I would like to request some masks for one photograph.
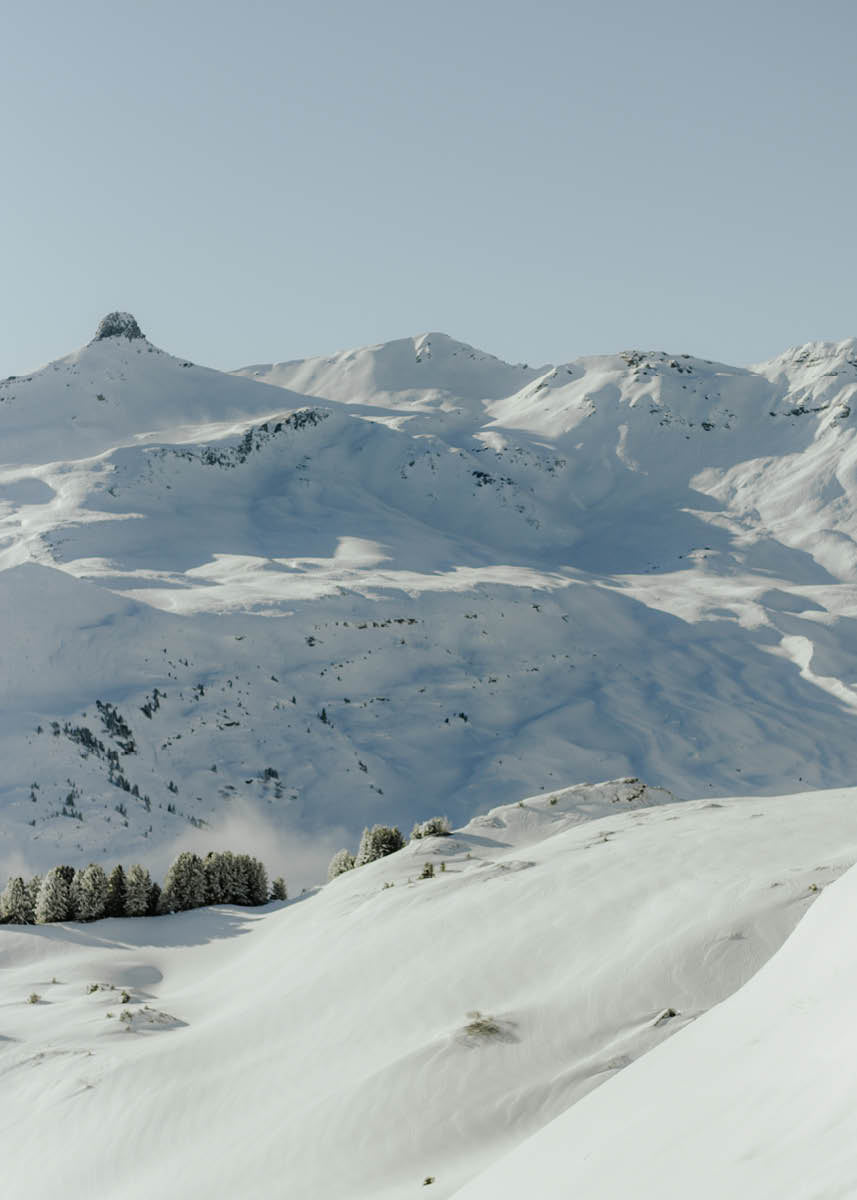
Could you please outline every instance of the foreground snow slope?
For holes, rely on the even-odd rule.
[[[857,905],[857,872],[852,870],[829,890],[771,962],[733,997],[523,1143],[454,1195],[462,1200],[511,1200],[535,1194],[544,1200],[617,1200],[631,1196],[644,1200],[719,1200],[726,1195],[760,1200],[832,1200],[857,1195],[857,1117],[854,1100],[857,1048],[853,1001],[857,986],[854,916]]]
[[[351,1197],[381,1200],[421,1195],[424,1178],[434,1176],[432,1196],[448,1196],[555,1118],[572,1122],[594,1104],[609,1103],[586,1134],[603,1157],[585,1195],[685,1195],[599,1187],[598,1178],[620,1178],[616,1144],[637,1156],[686,1130],[712,1158],[688,1088],[697,1086],[695,1045],[707,1046],[705,1113],[748,1084],[729,1062],[737,1046],[752,1041],[739,1001],[694,1029],[687,1024],[743,985],[782,942],[817,894],[857,858],[856,790],[677,804],[634,780],[540,796],[481,816],[449,838],[427,839],[268,915],[226,908],[150,920],[0,930],[3,1099],[0,1142],[7,1194],[33,1197],[107,1195],[113,1200],[143,1200],[154,1195],[258,1200],[282,1193],[323,1200]],[[808,959],[802,931],[798,967],[750,989],[759,1018],[786,1035],[800,1018],[787,993],[814,1000],[835,981],[824,950]],[[487,1183],[472,1195],[582,1194],[554,1188],[577,1141],[573,1132],[542,1173],[539,1162],[520,1173],[517,1190]],[[741,1106],[767,1129],[789,1116],[772,1090]],[[778,1040],[758,1047],[758,1084],[785,1077]],[[641,1065],[635,1061],[678,1029],[685,1031]],[[648,1124],[644,1110],[659,1097],[669,1108]],[[567,1115],[568,1106],[607,1080],[604,1090]],[[823,1167],[807,1138],[802,1166]],[[757,1156],[754,1179],[780,1169]],[[841,946],[848,932],[837,925],[829,934]],[[426,861],[435,865],[434,878],[419,879]],[[825,928],[821,910],[811,921],[817,933]],[[820,1026],[805,1031],[820,1046]],[[629,1103],[621,1105],[627,1069]]]

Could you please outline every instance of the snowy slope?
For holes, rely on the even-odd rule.
[[[444,810],[458,823],[491,805],[586,778],[637,774],[681,797],[837,786],[857,778],[857,651],[852,398],[857,377],[854,342],[806,347],[750,370],[660,353],[627,352],[546,368],[515,367],[437,333],[276,368],[247,368],[253,379],[207,371],[161,352],[120,324],[120,329],[0,393],[0,598],[4,621],[0,653],[0,857],[38,868],[62,858],[145,857],[158,870],[178,842],[206,849],[238,826],[257,829],[256,853],[269,845],[295,885],[316,882],[326,854],[378,819],[403,825]],[[115,705],[132,734],[123,747],[108,735],[98,703]]]
[[[168,354],[151,344],[143,335],[127,337],[124,332],[106,336],[100,334],[82,348],[30,374],[0,380],[0,464],[10,467],[93,455],[117,445],[137,441],[156,430],[170,430],[181,441],[181,426],[252,417],[264,413],[271,396],[261,389]]]
[[[149,920],[3,930],[0,944],[3,1032],[0,1054],[4,1101],[0,1134],[5,1186],[11,1196],[102,1195],[128,1200],[158,1195],[264,1198],[281,1192],[313,1198],[450,1196],[518,1145],[520,1155],[462,1195],[569,1195],[566,1184],[583,1161],[574,1148],[586,1136],[602,1156],[582,1195],[686,1195],[638,1188],[616,1155],[623,1148],[646,1182],[664,1180],[664,1148],[678,1180],[699,1150],[694,1194],[774,1195],[772,1188],[705,1190],[708,1180],[779,1180],[783,1171],[763,1148],[736,1173],[710,1158],[720,1125],[704,1135],[706,1118],[722,1122],[748,1076],[729,1061],[744,1044],[761,1081],[786,1078],[784,1035],[804,1030],[806,1063],[830,1041],[800,1006],[850,981],[826,956],[847,939],[847,929],[835,924],[808,958],[810,935],[826,929],[827,896],[799,932],[799,954],[788,970],[749,986],[755,1028],[739,992],[737,1000],[693,1026],[694,1019],[741,987],[780,945],[820,891],[856,860],[855,791],[675,804],[633,780],[540,796],[485,814],[451,836],[414,843],[396,855],[343,876],[316,894],[268,914],[225,908]],[[755,1083],[741,1099],[741,1135],[726,1127],[726,1142],[741,1149],[781,1120],[792,1129],[792,1113],[775,1092]],[[787,1162],[817,1173],[827,1142],[813,1144],[807,1132]],[[821,1112],[849,1118],[836,1083],[823,1101]],[[548,1152],[526,1158],[545,1124]],[[701,1097],[693,1099],[698,1064],[708,1080]],[[826,1179],[849,1179],[833,1158]],[[826,1135],[843,1152],[845,1126]],[[434,879],[418,879],[425,861],[435,864]],[[791,1196],[847,1194],[786,1190]]]
[[[733,997],[574,1108],[567,1111],[454,1195],[462,1200],[505,1200],[535,1194],[547,1200],[574,1196],[583,1200],[610,1200],[631,1195],[639,1198],[716,1200],[727,1195],[764,1200],[825,1200],[857,1194],[857,1121],[853,1096],[857,1054],[853,1015],[857,968],[853,934],[857,873],[853,869],[824,895],[775,958]]]
[[[523,364],[514,366],[438,331],[369,347],[343,351],[329,357],[245,367],[235,373],[309,395],[350,404],[365,404],[407,409],[434,408],[453,408],[461,404],[500,399],[515,392],[539,375],[539,369]]]

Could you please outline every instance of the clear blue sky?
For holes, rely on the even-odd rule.
[[[167,349],[217,367],[311,355],[437,328],[514,361],[555,361],[634,346],[662,348],[742,363],[769,356],[796,342],[857,334],[857,70],[857,7],[852,0],[721,0],[703,5],[690,0],[433,0],[241,0],[46,0],[29,5],[4,0],[3,9],[0,222],[0,376],[37,365],[88,341],[104,311],[132,310],[151,339]]]

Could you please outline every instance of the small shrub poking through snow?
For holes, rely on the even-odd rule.
[[[515,1030],[515,1022],[505,1019],[496,1018],[477,1010],[467,1012],[468,1022],[459,1032],[458,1040],[464,1044],[472,1047],[485,1042],[496,1042],[511,1043],[519,1040]]]
[[[426,862],[423,867],[420,877],[422,879],[429,879],[434,877],[434,867],[432,863]]]
[[[471,1036],[488,1038],[500,1036],[502,1032],[502,1028],[494,1018],[486,1015],[477,1010],[466,1013],[469,1020],[468,1024],[464,1027],[464,1032]]]
[[[28,996],[27,1003],[34,1005],[40,1003],[41,999],[41,995],[37,993],[33,992]]]

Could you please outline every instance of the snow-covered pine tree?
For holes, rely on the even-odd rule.
[[[126,880],[126,897],[125,910],[127,916],[136,917],[147,915],[149,904],[149,897],[152,885],[149,871],[139,864],[135,864],[129,868]]]
[[[41,924],[69,920],[71,914],[70,891],[66,876],[66,867],[55,867],[50,870],[41,882],[35,907],[35,922]]]
[[[146,915],[153,916],[159,915],[163,911],[161,908],[161,886],[156,882],[152,882],[149,890],[148,907],[147,905]]]
[[[432,836],[449,836],[451,833],[451,826],[448,818],[444,816],[438,816],[427,819],[426,821],[416,823],[411,833],[411,839],[420,839]]]
[[[31,879],[27,885],[27,893],[28,899],[33,915],[33,921],[35,921],[35,908],[43,877],[37,874]]]
[[[404,846],[404,840],[403,836],[398,828],[376,825],[369,829],[364,829],[355,863],[357,867],[396,852]]]
[[[82,894],[83,868],[79,868],[75,872],[73,877],[69,883],[69,897],[70,919],[77,920],[83,920],[82,912],[84,905]]]
[[[75,920],[92,921],[104,917],[108,892],[108,879],[101,865],[91,863],[81,871],[76,872],[71,888],[71,897]]]
[[[184,911],[204,906],[206,902],[206,878],[203,862],[199,855],[189,851],[182,851],[168,870],[160,898],[160,911],[165,912]]]
[[[336,852],[330,861],[328,869],[328,882],[341,874],[354,868],[355,864],[355,857],[348,849],[344,848]]]
[[[287,888],[283,877],[278,877],[273,880],[271,888],[271,900],[276,901],[284,901],[288,899]]]
[[[206,904],[220,903],[221,889],[221,860],[218,852],[209,851],[203,862],[206,884]]]
[[[230,898],[230,902],[241,905],[250,905],[250,859],[248,855],[233,855],[233,864],[234,868]]]
[[[120,863],[111,872],[108,882],[108,888],[105,906],[105,917],[123,917],[127,915],[127,879],[123,868]]]
[[[16,924],[34,924],[33,906],[30,901],[27,888],[22,877],[12,877],[0,897],[0,922]]]
[[[206,881],[206,904],[226,903],[230,901],[234,889],[235,871],[234,856],[229,852],[212,852],[208,853],[204,861],[204,865]]]
[[[254,857],[249,857],[246,869],[248,884],[248,904],[255,906],[260,906],[268,903],[268,880],[266,868],[262,862]]]

